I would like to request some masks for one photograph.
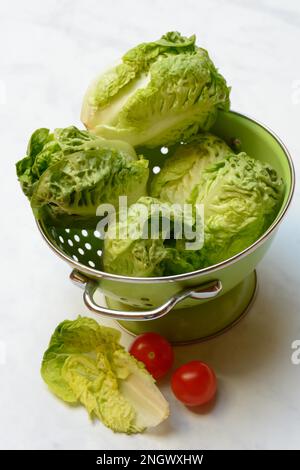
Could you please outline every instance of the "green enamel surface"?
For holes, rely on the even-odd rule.
[[[146,322],[119,322],[121,326],[125,328],[134,334],[138,335],[148,331],[153,331],[161,334],[174,343],[200,340],[220,332],[238,319],[246,309],[251,301],[255,290],[256,282],[256,277],[253,271],[249,276],[229,292],[221,297],[215,299],[200,305],[185,309],[180,309],[174,310],[164,317],[160,319]],[[111,299],[107,299],[108,307],[126,310],[131,308]]]

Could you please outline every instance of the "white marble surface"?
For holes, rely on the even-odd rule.
[[[167,381],[162,387],[171,404],[171,416],[167,423],[154,431],[134,437],[115,435],[100,424],[91,425],[83,409],[70,409],[49,393],[39,375],[41,357],[54,328],[61,320],[88,313],[83,306],[80,291],[68,281],[69,268],[50,252],[39,236],[28,205],[16,181],[14,162],[22,156],[29,136],[35,128],[45,126],[49,128],[78,124],[81,98],[88,82],[101,68],[117,59],[120,53],[139,42],[154,39],[166,31],[174,29],[187,34],[196,33],[200,44],[207,48],[232,87],[232,108],[253,116],[267,124],[281,136],[294,156],[296,169],[299,174],[300,74],[299,50],[300,36],[300,6],[297,0],[242,1],[150,0],[121,0],[110,2],[93,0],[25,1],[11,0],[0,5],[0,91],[1,151],[0,170],[1,212],[1,236],[0,377],[0,447],[22,449],[103,449],[230,448],[249,449],[300,448],[300,367],[291,363],[291,341],[300,339],[299,192],[297,188],[293,205],[268,254],[259,267],[260,293],[250,315],[231,332],[209,343],[176,349],[176,362],[197,358],[210,362],[216,370],[219,380],[219,395],[215,406],[208,414],[191,413],[172,398]]]

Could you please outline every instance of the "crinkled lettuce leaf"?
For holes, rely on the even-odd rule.
[[[155,426],[168,417],[169,411],[168,404],[156,386],[152,377],[143,366],[120,345],[120,333],[115,329],[99,325],[95,320],[85,317],[80,317],[73,321],[67,320],[58,325],[52,337],[48,348],[44,355],[41,370],[42,377],[53,393],[66,402],[85,406],[91,418],[97,417],[104,424],[115,432],[134,433],[141,432],[148,427]]]
[[[175,274],[196,270],[199,264],[199,253],[194,250],[186,249],[186,244],[193,238],[186,238],[183,226],[183,221],[191,231],[191,236],[195,231],[195,212],[193,211],[183,219],[183,209],[180,205],[174,206],[151,197],[142,197],[136,203],[129,207],[127,216],[110,224],[105,235],[104,246],[103,264],[106,271],[123,275],[141,277],[160,276],[170,274]],[[153,230],[154,224],[150,222],[152,214],[159,222],[157,229]],[[179,236],[182,228],[182,236]],[[162,221],[167,222],[164,226]]]
[[[50,205],[55,214],[63,214],[91,217],[96,216],[98,205],[108,203],[118,208],[119,196],[127,195],[130,204],[146,193],[146,189],[149,171],[148,166],[148,161],[143,159],[135,160],[128,159],[128,155],[113,149],[99,148],[94,150],[86,150],[72,154],[51,166],[43,173],[36,186],[31,199],[31,205],[37,215],[44,205]]]
[[[84,130],[80,130],[73,126],[67,128],[55,129],[52,134],[49,129],[43,128],[37,129],[32,135],[28,144],[26,156],[16,164],[17,175],[21,184],[23,191],[29,198],[32,196],[35,185],[45,170],[55,163],[59,161],[65,156],[75,152],[83,148],[86,144],[97,140],[96,137]]]
[[[276,217],[281,205],[284,194],[284,184],[282,179],[271,166],[253,158],[244,153],[232,154],[206,168],[201,175],[199,182],[191,194],[190,202],[204,205],[204,218],[205,222],[204,245],[201,251],[203,267],[212,265],[225,260],[244,250],[257,240],[267,229]]]
[[[160,172],[153,177],[151,184],[150,195],[163,201],[174,203],[182,203],[187,202],[194,188],[198,183],[204,169],[208,166],[222,159],[228,154],[232,153],[230,147],[221,139],[209,133],[195,135],[187,144],[180,145],[172,156],[166,158]]]
[[[271,166],[254,159],[244,153],[237,154],[229,153],[225,144],[221,144],[217,153],[212,152],[204,155],[204,162],[198,162],[199,155],[194,155],[194,146],[189,162],[189,151],[186,156],[187,163],[186,168],[191,168],[197,162],[199,173],[196,178],[182,170],[176,162],[182,155],[171,157],[165,168],[171,167],[171,173],[168,181],[166,172],[167,188],[161,187],[159,194],[164,194],[164,198],[177,200],[177,193],[173,185],[177,184],[178,200],[185,200],[192,205],[194,209],[202,207],[204,213],[203,224],[204,240],[200,248],[187,249],[185,239],[178,240],[161,233],[159,238],[147,237],[120,237],[120,233],[124,233],[124,223],[133,227],[140,216],[134,205],[129,209],[127,220],[117,222],[117,236],[114,236],[114,225],[109,228],[104,243],[104,269],[113,273],[140,277],[170,275],[193,271],[216,264],[229,258],[244,250],[257,240],[267,229],[276,217],[281,205],[284,193],[284,184],[281,178]],[[148,208],[149,219],[152,205],[157,203],[159,207],[170,207],[171,203],[152,198],[141,198],[138,202],[144,203]],[[179,213],[172,215],[172,223],[174,224]],[[178,181],[172,178],[175,173],[179,175]],[[189,147],[187,146],[180,150],[184,154]],[[190,224],[194,224],[195,211]],[[150,222],[146,217],[145,226]]]
[[[33,209],[37,217],[42,216],[58,222],[65,218],[69,221],[72,216],[79,218],[83,221],[91,217],[95,218],[97,207],[103,203],[109,203],[118,208],[118,199],[119,195],[128,197],[129,204],[133,203],[141,196],[146,194],[146,187],[149,173],[147,160],[137,156],[132,146],[126,142],[120,141],[112,141],[97,137],[86,131],[82,131],[73,126],[65,129],[57,129],[52,133],[47,129],[38,129],[31,137],[28,147],[27,156],[17,163],[17,174],[23,190],[30,200]]]
[[[177,32],[169,32],[157,41],[140,44],[126,53],[119,64],[101,75],[89,86],[83,101],[81,119],[88,129],[105,138],[125,140],[135,146],[150,146],[168,145],[187,139],[200,130],[209,130],[215,121],[218,110],[229,110],[229,89],[223,76],[217,71],[206,50],[195,46],[195,35],[188,38],[182,36]]]

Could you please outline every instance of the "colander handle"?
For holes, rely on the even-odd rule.
[[[164,316],[178,303],[187,298],[191,298],[197,300],[202,300],[216,297],[222,291],[222,283],[218,280],[211,281],[203,284],[182,290],[173,296],[163,304],[151,310],[131,311],[126,311],[111,309],[97,304],[94,300],[94,295],[99,286],[97,282],[87,277],[76,269],[71,272],[70,278],[73,282],[83,288],[84,290],[83,298],[86,306],[94,313],[104,315],[119,320],[153,320]]]

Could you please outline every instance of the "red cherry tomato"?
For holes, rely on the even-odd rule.
[[[172,374],[171,385],[173,392],[177,399],[186,405],[191,406],[203,405],[211,400],[215,395],[217,386],[215,373],[213,371],[208,365],[199,361],[195,360],[181,366]]]
[[[172,348],[169,342],[159,334],[150,332],[141,335],[136,338],[128,351],[138,360],[144,363],[150,374],[156,379],[163,377],[169,370],[172,366],[174,357]]]

